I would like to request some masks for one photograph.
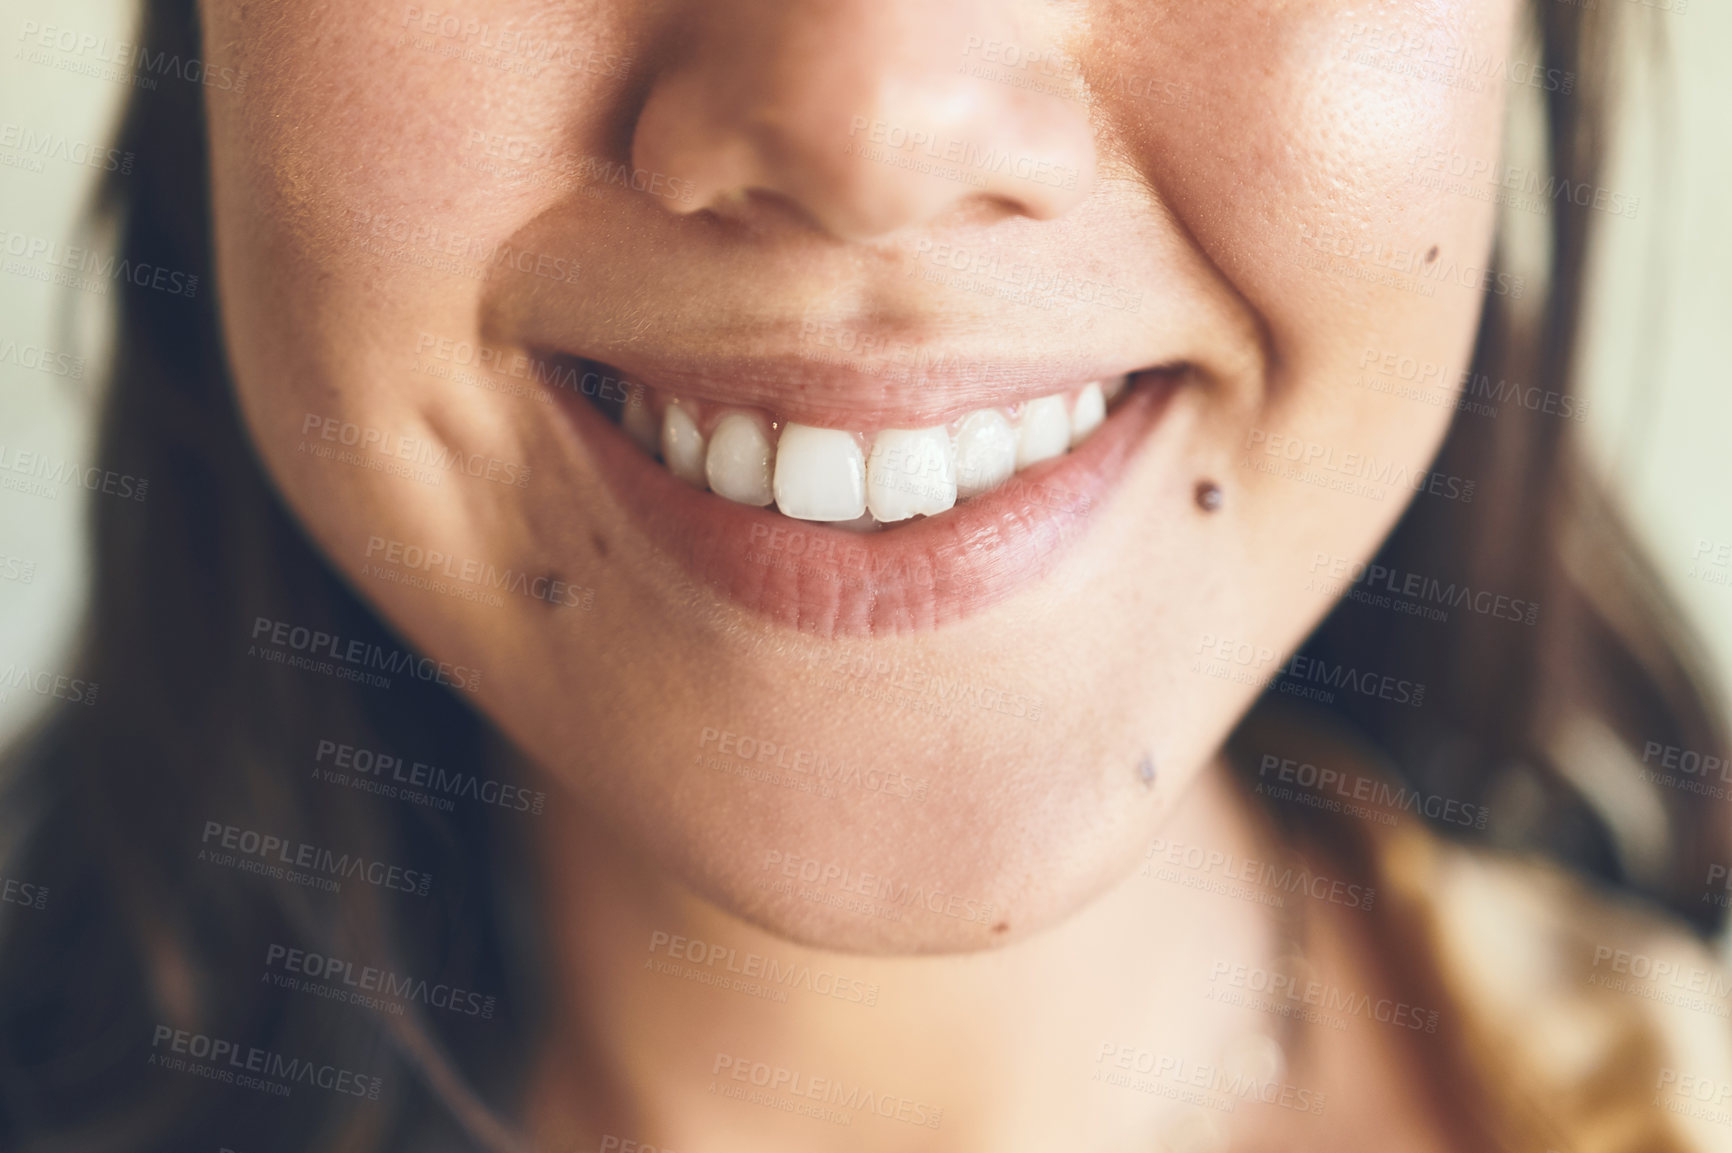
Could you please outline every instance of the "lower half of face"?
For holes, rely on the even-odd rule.
[[[1068,16],[979,2],[913,19],[897,5],[596,6],[554,20],[528,0],[492,0],[461,19],[419,9],[204,13],[210,58],[247,76],[244,89],[209,93],[222,306],[233,371],[252,436],[276,482],[338,570],[587,811],[657,867],[729,910],[808,943],[883,952],[981,948],[1057,921],[1123,873],[1235,721],[1329,606],[1330,572],[1368,556],[1427,477],[1488,291],[1489,202],[1426,179],[1436,156],[1497,157],[1503,77],[1452,77],[1452,43],[1508,54],[1507,4],[1391,3],[1374,19],[1346,3],[1102,6]]]

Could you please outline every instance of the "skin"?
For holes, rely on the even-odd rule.
[[[566,995],[527,1109],[547,1134],[620,1134],[677,1149],[915,1147],[932,1131],[880,1121],[849,1130],[727,1101],[706,1092],[718,1051],[861,1079],[945,1106],[945,1146],[1144,1148],[1177,1107],[1088,1082],[1099,1041],[1182,1037],[1196,1060],[1212,1060],[1246,1028],[1196,996],[1196,965],[1279,948],[1267,910],[1133,878],[1154,836],[1268,856],[1272,837],[1223,785],[1217,749],[1270,672],[1328,610],[1312,558],[1368,559],[1412,494],[1398,486],[1375,500],[1255,468],[1279,440],[1426,469],[1452,411],[1352,387],[1369,352],[1396,351],[1457,380],[1469,357],[1492,232],[1491,206],[1411,181],[1424,149],[1496,157],[1506,85],[1449,83],[1355,55],[1391,43],[1466,44],[1499,60],[1509,54],[1514,0],[1082,4],[862,0],[543,5],[532,0],[476,0],[459,17],[552,40],[585,66],[504,67],[526,58],[441,33],[404,4],[205,4],[206,58],[247,74],[244,91],[209,92],[219,285],[231,366],[247,423],[268,471],[332,562],[422,652],[484,674],[473,697],[555,795],[540,824]],[[968,360],[1011,349],[1033,365],[1080,349],[1193,366],[1170,411],[1057,572],[977,615],[933,631],[861,638],[800,635],[721,603],[649,546],[610,497],[589,454],[546,404],[433,376],[429,339],[519,353],[550,333],[596,359],[635,345],[702,357],[769,345],[797,355],[803,318]],[[824,962],[894,990],[877,1013],[831,1004],[770,1014],[751,1001],[637,972],[656,930]],[[592,612],[507,595],[502,608],[381,581],[365,570],[373,537],[551,576],[594,590]],[[805,793],[696,765],[707,728],[924,779],[926,799]],[[1050,159],[1078,176],[1071,188],[1004,175],[972,187],[847,151],[857,116]],[[1435,1127],[1382,1038],[1321,1045],[1307,1071],[1314,1085],[1390,1082],[1374,1107],[1351,1088],[1306,1132],[1337,1147],[1357,1123],[1410,1132],[1417,1149]],[[451,474],[435,486],[309,454],[308,415],[414,437],[531,469],[523,487]],[[1140,301],[1134,311],[1072,301],[1041,309],[918,277],[920,243],[952,244],[1115,285]],[[780,891],[766,862],[793,855],[899,879],[947,897],[892,921]],[[835,689],[857,659],[1019,693],[1040,717],[964,707],[942,716]],[[489,154],[594,157],[686,183],[683,199],[562,177],[556,165]],[[971,71],[994,40],[1069,63],[1047,93]],[[1221,639],[1267,653],[1237,677],[1207,676],[1202,660]],[[1374,986],[1375,964],[1326,930],[1331,970]],[[1410,262],[1396,284],[1375,259],[1318,261],[1322,248]],[[502,244],[542,260],[539,275],[488,260]],[[1214,513],[1192,499],[1205,478],[1226,494]],[[1257,1141],[1255,1110],[1233,1115],[1236,1140]]]

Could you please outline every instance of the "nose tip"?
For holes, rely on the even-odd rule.
[[[673,212],[739,213],[754,197],[775,197],[799,209],[815,226],[841,240],[869,240],[927,223],[955,209],[1044,220],[1063,215],[1092,189],[1096,160],[1093,132],[1083,102],[972,74],[965,46],[981,39],[968,20],[933,21],[941,5],[909,7],[923,0],[849,0],[823,5],[711,0],[683,54],[654,79],[633,133],[633,166],[686,182],[690,195],[660,202]]]

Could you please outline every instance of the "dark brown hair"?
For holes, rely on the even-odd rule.
[[[134,92],[117,145],[139,157],[137,173],[105,184],[99,208],[128,260],[197,274],[208,289],[192,299],[143,290],[124,293],[100,435],[100,463],[150,480],[146,502],[96,501],[94,579],[80,673],[102,687],[97,707],[53,715],[14,751],[7,796],[16,829],[6,871],[50,887],[48,907],[0,923],[0,1148],[374,1150],[438,1146],[466,1130],[468,1142],[508,1147],[490,1112],[510,1116],[545,1000],[533,872],[519,856],[522,816],[478,805],[441,813],[308,783],[312,747],[321,738],[503,774],[509,771],[492,728],[451,693],[404,677],[382,691],[263,663],[247,653],[258,618],[405,648],[327,565],[278,497],[243,430],[223,359],[212,278],[208,161],[201,88],[168,78],[155,90]],[[1541,851],[1606,884],[1637,892],[1707,933],[1722,911],[1699,900],[1704,862],[1729,859],[1722,809],[1657,789],[1671,824],[1665,861],[1632,870],[1615,822],[1559,761],[1557,733],[1589,717],[1637,747],[1649,740],[1703,750],[1724,748],[1700,666],[1679,616],[1582,466],[1571,423],[1509,404],[1492,419],[1458,414],[1437,468],[1478,482],[1472,504],[1417,498],[1377,562],[1501,591],[1541,606],[1534,627],[1464,613],[1449,626],[1395,624],[1346,600],[1303,649],[1321,660],[1397,671],[1429,687],[1424,709],[1391,709],[1349,696],[1325,709],[1383,751],[1396,771],[1438,793],[1490,806],[1494,842]],[[1507,297],[1488,297],[1473,372],[1569,394],[1593,212],[1563,197],[1550,204],[1551,285],[1534,321],[1519,321]],[[498,999],[491,1020],[379,1015],[318,1005],[260,983],[266,949],[282,942],[488,993]],[[1573,92],[1546,95],[1551,174],[1594,187],[1602,157],[1608,8],[1534,0],[1545,66],[1574,74]],[[201,830],[209,819],[412,867],[437,879],[426,900],[382,900],[369,885],[345,886],[340,898],[248,877],[198,861]],[[301,1089],[294,1102],[150,1069],[153,1031],[166,1024],[382,1077],[380,1101]],[[142,45],[189,60],[201,55],[194,0],[146,0]]]

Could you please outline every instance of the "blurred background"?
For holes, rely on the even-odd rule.
[[[1600,232],[1585,353],[1588,445],[1713,655],[1732,710],[1732,595],[1732,211],[1732,72],[1723,59],[1732,42],[1732,5],[1723,0],[1575,0],[1616,7],[1634,34],[1623,39],[1622,127],[1604,188],[1639,202],[1634,217],[1605,215]],[[114,43],[128,40],[136,12],[129,0],[7,0],[0,35],[0,248],[14,235],[79,245],[81,221],[102,164],[114,122],[131,83],[123,66],[90,76],[31,58],[26,39],[47,26]],[[0,481],[20,451],[79,466],[95,465],[91,443],[105,341],[107,297],[45,284],[0,255]],[[83,531],[89,493],[75,486],[51,485],[52,497],[0,486],[0,673],[11,667],[65,671],[78,623],[87,567]],[[0,684],[0,743],[49,698]],[[1519,137],[1523,120],[1519,106],[1512,114],[1512,132]]]

